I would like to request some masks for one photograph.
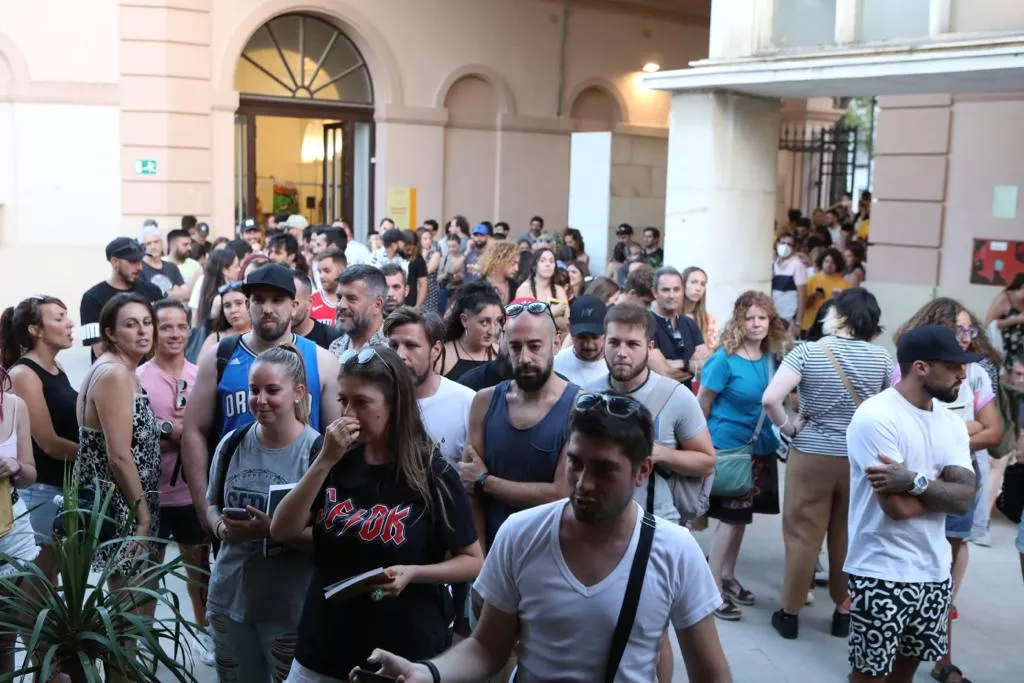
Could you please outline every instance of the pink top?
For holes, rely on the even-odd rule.
[[[185,406],[178,407],[178,395],[184,396],[186,404],[196,379],[197,366],[185,360],[182,376],[184,387],[179,392],[179,380],[166,373],[152,361],[148,361],[137,369],[138,380],[148,394],[151,407],[157,420],[178,423],[182,421],[185,411]],[[188,506],[194,504],[184,479],[180,456],[180,448],[161,453],[160,499],[161,506]]]

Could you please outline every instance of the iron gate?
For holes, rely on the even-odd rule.
[[[807,216],[816,208],[827,208],[839,201],[844,193],[854,194],[855,172],[860,168],[869,168],[870,160],[862,162],[865,150],[858,148],[858,129],[841,122],[831,127],[824,127],[805,124],[783,127],[779,141],[780,163],[780,191],[783,195],[785,208],[798,208]]]

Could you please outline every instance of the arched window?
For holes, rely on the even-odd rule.
[[[300,14],[288,14],[274,18],[259,28],[245,46],[236,72],[235,85],[237,91],[248,97],[300,99],[339,102],[352,106],[373,106],[372,84],[368,68],[360,52],[341,30],[317,17]]]

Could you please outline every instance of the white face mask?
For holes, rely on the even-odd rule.
[[[792,247],[788,244],[784,243],[779,243],[776,248],[777,255],[781,258],[786,258],[791,255],[792,251]]]

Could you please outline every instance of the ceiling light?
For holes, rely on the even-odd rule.
[[[654,73],[659,71],[661,67],[658,63],[652,62],[647,62],[642,68],[643,73]]]

